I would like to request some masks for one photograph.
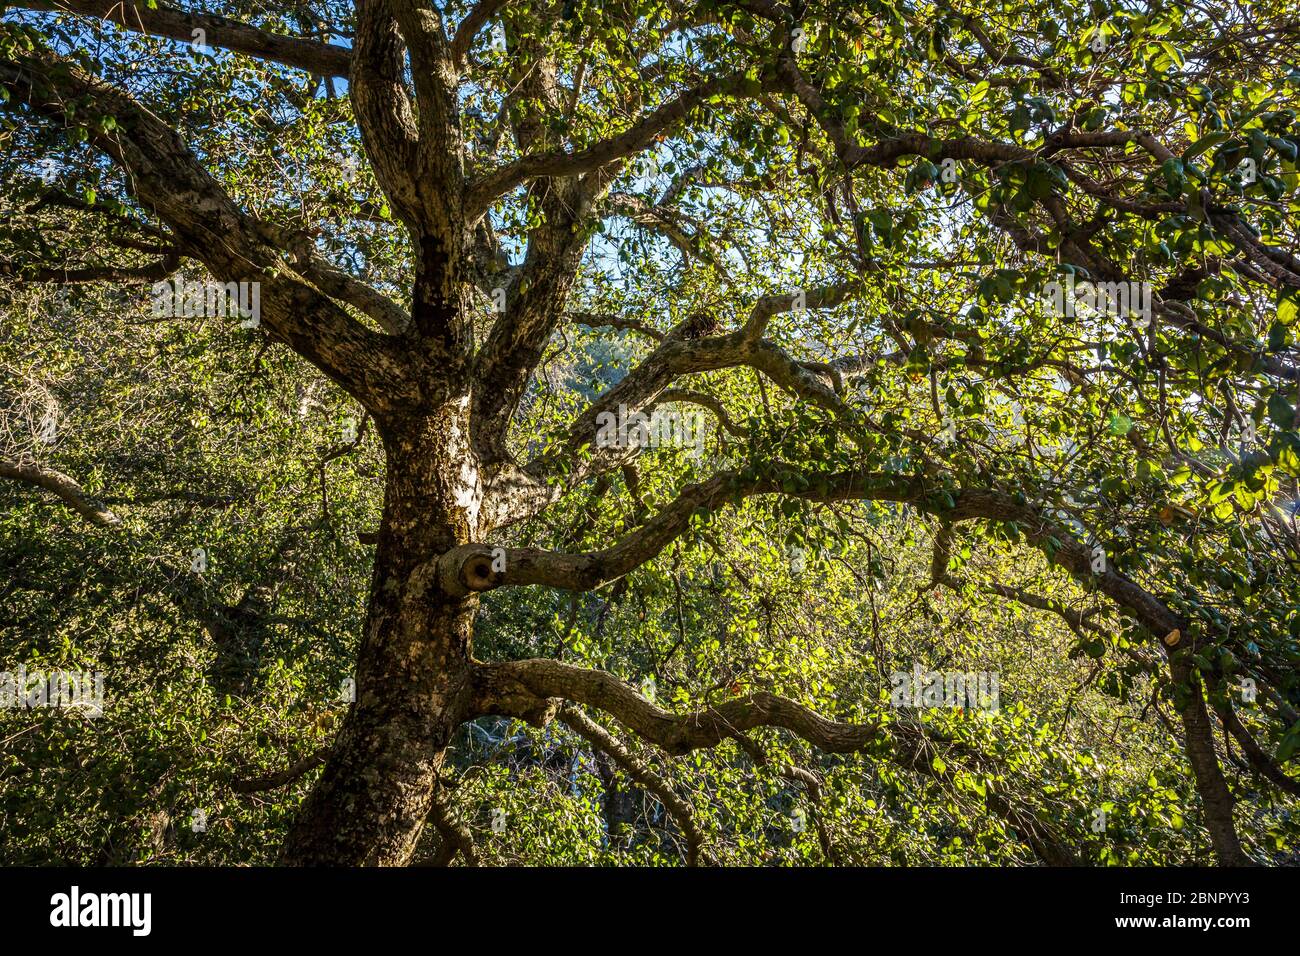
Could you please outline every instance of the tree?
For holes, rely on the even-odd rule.
[[[1060,613],[1088,656],[1128,655],[1145,674],[1162,670],[1217,861],[1246,864],[1214,722],[1271,785],[1295,795],[1297,615],[1297,320],[1300,262],[1293,254],[1299,137],[1295,26],[1280,3],[1231,4],[865,3],[448,3],[390,0],[294,7],[275,18],[229,3],[221,15],[150,3],[12,1],[0,37],[0,87],[28,170],[52,147],[89,151],[79,196],[43,180],[4,239],[13,255],[0,270],[20,281],[153,283],[189,259],[221,283],[257,289],[260,331],[306,360],[358,404],[384,447],[384,498],[355,676],[357,695],[281,850],[284,863],[405,864],[429,818],[454,837],[439,781],[456,728],[488,715],[567,724],[673,806],[670,790],[581,708],[604,715],[673,756],[778,727],[834,754],[886,745],[943,779],[920,739],[880,721],[837,721],[761,688],[683,714],[607,672],[551,659],[477,660],[474,625],[486,592],[523,587],[589,592],[621,579],[676,546],[698,544],[723,511],[774,498],[790,517],[810,503],[894,502],[934,519],[930,586],[972,593],[955,554],[973,545],[1034,549],[1109,605],[1091,618],[998,580],[987,584],[998,598]],[[605,546],[584,550],[526,546],[516,536],[577,499],[599,513],[615,480],[638,505],[633,522],[603,522]],[[578,327],[619,335],[632,368],[553,404],[544,358],[591,358],[568,340]],[[358,158],[285,173],[321,187],[309,203],[240,168],[273,151],[286,115],[315,151]],[[114,522],[68,475],[17,461],[2,474],[59,496],[91,521]],[[689,409],[705,409],[731,442],[690,460],[656,450],[680,437]],[[1049,863],[1070,861],[1035,820],[989,798]],[[207,58],[168,89],[136,48],[159,58]],[[56,209],[74,229],[62,249],[42,238]],[[1243,718],[1238,681],[1258,687],[1262,706]],[[652,506],[637,499],[646,472],[665,496]],[[683,822],[696,859],[705,836]]]

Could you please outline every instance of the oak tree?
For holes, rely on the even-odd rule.
[[[713,523],[761,506],[802,522],[828,507],[834,536],[852,537],[872,502],[904,506],[930,526],[927,589],[970,601],[976,592],[1059,616],[1085,658],[1122,660],[1121,681],[1148,674],[1170,703],[1216,860],[1246,865],[1227,759],[1288,796],[1300,791],[1288,762],[1300,743],[1299,616],[1300,272],[1296,233],[1300,26],[1284,3],[912,0],[798,2],[322,0],[269,7],[237,0],[190,9],[156,0],[9,0],[0,27],[0,90],[8,149],[0,272],[11,283],[108,283],[144,294],[185,266],[259,293],[258,326],[241,341],[293,351],[361,407],[360,429],[383,444],[383,502],[355,665],[355,700],[326,752],[286,769],[283,781],[323,766],[279,853],[286,864],[406,864],[430,820],[450,853],[474,851],[450,812],[443,775],[458,727],[491,716],[565,724],[665,803],[697,862],[708,860],[708,833],[665,777],[606,728],[612,722],[664,754],[680,756],[776,728],[831,754],[878,750],[947,785],[958,772],[933,756],[926,730],[887,718],[849,719],[739,679],[711,702],[682,708],[611,672],[552,657],[480,659],[475,628],[490,593],[526,589],[592,593],[684,548],[708,550]],[[999,578],[977,582],[962,565],[976,549],[1037,553],[1095,603],[1085,612]],[[18,459],[0,461],[0,475],[62,500],[89,522],[112,529],[122,517],[62,470]],[[1049,823],[993,791],[985,802],[1049,864],[1077,861]],[[628,368],[560,388],[547,369],[558,362],[572,383],[604,343]],[[588,524],[565,534],[536,531],[576,508]],[[708,421],[694,450],[670,447],[699,415]],[[817,777],[792,767],[791,780],[815,789]],[[78,175],[42,176],[44,161]]]

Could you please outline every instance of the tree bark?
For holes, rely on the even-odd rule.
[[[1186,696],[1179,707],[1185,738],[1185,748],[1204,810],[1204,822],[1210,836],[1216,859],[1221,866],[1249,866],[1258,865],[1244,852],[1234,824],[1234,801],[1214,747],[1213,731],[1202,694],[1201,680],[1197,671],[1184,660],[1170,654],[1171,677]]]
[[[374,568],[366,630],[358,656],[355,700],[322,775],[301,809],[281,852],[281,863],[293,865],[405,865],[411,857],[431,807],[436,782],[450,738],[467,713],[470,690],[472,625],[478,599],[449,595],[438,586],[436,556],[469,540],[476,523],[479,494],[477,472],[467,438],[467,399],[462,397],[429,417],[382,426],[388,461],[384,511]]]

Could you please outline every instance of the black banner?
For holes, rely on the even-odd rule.
[[[110,870],[0,869],[0,909],[6,944],[35,938],[148,942],[255,943],[280,940],[336,946],[348,940],[371,944],[394,933],[429,934],[448,943],[462,932],[489,933],[493,940],[600,930],[637,933],[652,944],[656,933],[713,929],[735,939],[780,929],[798,933],[869,932],[878,942],[894,931],[909,939],[918,933],[938,944],[968,945],[973,939],[1077,940],[1134,935],[1181,940],[1192,934],[1222,941],[1261,929],[1277,932],[1294,923],[1294,874],[1284,870],[1051,870],[1045,869],[769,870],[488,870],[484,869],[316,870],[134,868]]]

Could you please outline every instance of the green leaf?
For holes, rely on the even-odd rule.
[[[1225,141],[1230,138],[1230,133],[1223,131],[1214,131],[1203,136],[1188,148],[1183,155],[1184,162],[1190,161],[1207,150]]]
[[[1300,748],[1300,722],[1296,722],[1286,733],[1281,740],[1276,753],[1276,759],[1278,763],[1284,763],[1291,759]]]
[[[1281,393],[1274,393],[1269,399],[1267,405],[1268,414],[1270,418],[1278,428],[1286,430],[1291,428],[1295,423],[1295,409]]]
[[[1288,336],[1288,330],[1286,325],[1280,321],[1276,321],[1270,327],[1268,337],[1268,346],[1270,351],[1277,352],[1286,347]]]
[[[1299,152],[1295,143],[1287,139],[1274,137],[1270,137],[1267,141],[1274,150],[1291,162],[1295,162]]]
[[[1300,314],[1300,294],[1290,290],[1279,298],[1277,309],[1278,322],[1288,327],[1295,324],[1297,318]]]

